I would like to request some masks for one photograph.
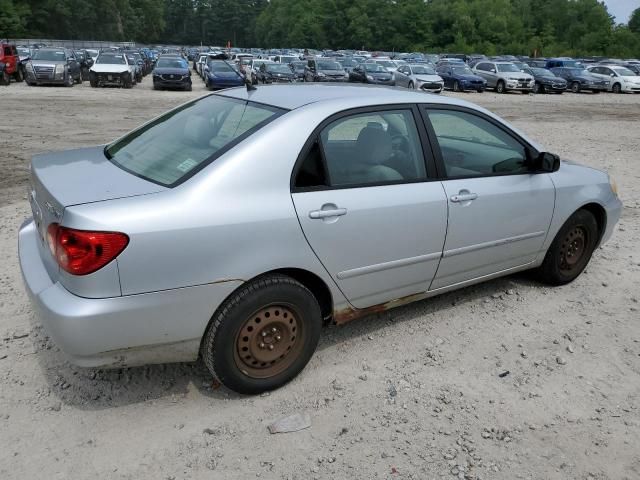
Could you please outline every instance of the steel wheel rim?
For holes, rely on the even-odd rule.
[[[278,304],[273,304],[261,308],[248,317],[238,332],[234,345],[234,359],[239,369],[250,378],[263,379],[273,377],[287,370],[299,357],[303,349],[305,334],[300,314],[292,305]]]
[[[579,266],[586,252],[588,241],[588,231],[582,226],[576,226],[569,231],[562,242],[560,252],[560,270],[567,272],[572,272]]]

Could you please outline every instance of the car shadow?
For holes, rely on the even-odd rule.
[[[31,337],[37,358],[50,391],[52,409],[57,409],[56,403],[62,404],[83,410],[101,410],[156,400],[177,403],[186,398],[195,391],[213,400],[239,400],[247,397],[231,391],[215,383],[203,362],[163,364],[112,369],[88,369],[71,365],[43,331],[41,326],[36,326]],[[471,302],[511,289],[521,289],[525,287],[540,287],[540,284],[530,279],[528,275],[523,273],[497,279],[376,314],[369,315],[340,326],[329,326],[323,330],[318,352],[365,335],[371,335],[393,323],[407,322],[432,313],[440,312],[444,313],[456,306]]]

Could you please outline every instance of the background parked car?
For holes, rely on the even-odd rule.
[[[207,89],[211,90],[242,86],[245,82],[245,78],[230,62],[223,60],[209,60],[207,64],[204,68],[204,73],[205,85]]]
[[[396,86],[398,86],[435,93],[440,93],[444,87],[444,80],[436,73],[435,69],[429,66],[421,64],[408,64],[399,66],[394,76]]]
[[[597,65],[587,67],[587,71],[604,81],[608,83],[608,90],[614,93],[636,93],[640,92],[640,76],[636,73],[625,66],[617,65]]]
[[[337,61],[328,59],[309,59],[305,72],[304,81],[307,82],[344,82],[349,80],[349,75],[344,70],[342,66]]]
[[[475,74],[469,67],[464,64],[456,62],[457,63],[447,63],[441,64],[436,68],[436,72],[440,75],[444,82],[444,87],[454,91],[463,91],[474,90],[481,94],[486,88],[488,82],[480,76]]]
[[[107,51],[101,52],[90,70],[90,83],[92,87],[113,86],[118,86],[129,89],[133,87],[135,73],[134,66],[130,64],[125,54],[120,52]]]
[[[81,72],[83,80],[89,80],[89,71],[94,62],[91,56],[88,51],[84,50],[75,50],[74,53],[76,58],[80,65]]]
[[[370,63],[366,62],[356,66],[348,75],[349,82],[354,82],[374,84],[387,85],[392,86],[395,84],[393,74],[380,64],[376,63]]]
[[[534,77],[535,82],[533,90],[534,93],[557,93],[562,94],[567,88],[567,80],[557,76],[549,70],[542,68],[526,66],[523,71]]]
[[[557,67],[550,69],[554,74],[565,79],[568,82],[569,88],[573,93],[578,93],[582,91],[590,91],[594,93],[599,93],[608,89],[608,82],[600,79],[582,67]]]
[[[479,62],[472,70],[487,81],[487,87],[494,88],[497,93],[505,93],[509,91],[520,91],[524,93],[529,93],[533,90],[535,83],[534,78],[530,75],[521,71],[518,67],[511,62]]]
[[[584,65],[582,61],[566,57],[564,58],[557,58],[547,59],[545,64],[545,68],[549,69],[561,67],[574,68],[584,68]]]
[[[26,67],[26,81],[28,85],[55,84],[61,84],[70,88],[75,83],[82,83],[82,76],[79,62],[76,59],[72,51],[68,49],[47,47],[36,50]]]
[[[307,61],[303,61],[299,60],[290,63],[290,67],[291,69],[295,74],[298,81],[302,81],[304,80],[306,65],[307,67]]]
[[[165,89],[181,89],[191,91],[192,87],[191,73],[187,62],[184,58],[167,56],[162,55],[158,60],[152,73],[153,86],[154,90]]]
[[[133,67],[134,73],[134,85],[139,82],[142,82],[143,76],[143,69],[142,62],[138,63],[133,53],[129,52],[124,52],[127,58],[128,63]]]
[[[266,84],[277,83],[288,83],[296,81],[297,77],[296,75],[287,64],[279,63],[264,63],[261,65],[257,74],[257,81]]]
[[[0,43],[0,62],[5,64],[4,70],[7,75],[14,78],[17,82],[23,82],[23,71],[19,68],[20,60],[18,52],[14,44]]]
[[[0,62],[0,85],[4,85],[6,86],[10,85],[10,77],[8,73],[6,71],[6,64],[2,62]]]

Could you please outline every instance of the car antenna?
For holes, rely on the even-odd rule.
[[[257,90],[257,86],[256,88],[249,79],[245,77],[245,83],[247,91],[248,92],[254,91]]]

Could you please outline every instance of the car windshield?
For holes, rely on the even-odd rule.
[[[364,65],[366,71],[369,72],[387,72],[387,71],[383,66],[376,63],[369,63]]]
[[[126,62],[124,55],[104,54],[98,57],[95,64],[120,64],[124,65]]]
[[[337,61],[344,67],[352,67],[358,64],[359,63],[351,58],[343,58]]]
[[[452,67],[452,70],[454,74],[461,75],[466,75],[473,74],[473,72],[469,69],[470,68],[465,66],[463,67]]]
[[[165,186],[172,187],[189,177],[235,145],[283,113],[282,109],[217,95],[210,95],[181,106],[152,121],[109,145],[105,149],[105,154],[113,163],[135,175]]]
[[[317,62],[317,68],[320,70],[342,70],[342,69],[341,65],[337,62],[333,61],[332,62],[328,61],[324,61],[322,62]]]
[[[39,49],[41,50],[36,50],[32,58],[34,60],[57,61],[65,61],[66,57],[64,51],[60,50],[45,50]]]
[[[572,61],[574,60],[569,61],[567,60],[563,60],[562,62],[562,66],[567,67],[573,68],[578,67],[581,69],[583,68],[583,64],[581,62],[577,61]]]
[[[436,75],[434,74],[436,74],[435,70],[429,67],[424,66],[420,65],[415,65],[411,67],[413,74]]]
[[[291,70],[287,65],[283,64],[268,64],[266,67],[269,72],[280,73],[291,73]]]
[[[157,61],[156,68],[167,68],[186,69],[188,68],[187,64],[184,60],[176,58],[162,58]]]
[[[293,62],[292,64],[294,69],[297,71],[304,71],[305,68],[307,64],[306,62]]]
[[[223,61],[210,61],[208,65],[210,71],[218,73],[225,72],[235,72],[235,69],[234,69],[227,63]]]
[[[627,68],[621,67],[617,67],[612,69],[619,75],[622,76],[636,76],[636,73],[635,73],[631,70]]]
[[[498,72],[519,72],[520,70],[517,66],[511,63],[507,63],[509,64],[497,64],[497,68]]]
[[[396,65],[391,61],[381,60],[377,60],[376,63],[383,66],[387,68],[396,68]]]
[[[280,57],[280,62],[283,63],[289,63],[297,59],[297,57],[289,56],[284,56]]]

